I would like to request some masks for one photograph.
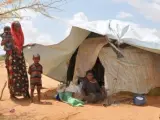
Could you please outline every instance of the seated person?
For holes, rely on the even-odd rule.
[[[105,94],[104,90],[101,89],[97,81],[94,77],[93,71],[92,70],[88,70],[90,71],[87,71],[85,79],[83,80],[82,87],[83,100],[89,103],[94,103],[99,101],[104,100],[105,96]]]

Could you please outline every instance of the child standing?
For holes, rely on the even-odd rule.
[[[43,76],[41,76],[43,72],[43,68],[41,64],[39,63],[40,59],[40,55],[39,54],[35,54],[34,56],[33,54],[33,59],[34,63],[30,66],[28,72],[30,75],[30,80],[31,94],[31,100],[33,103],[34,92],[35,86],[37,88],[38,98],[39,103],[41,99],[41,94],[40,96],[41,92],[42,85],[42,81],[41,77]]]

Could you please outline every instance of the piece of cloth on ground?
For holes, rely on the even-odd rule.
[[[75,107],[80,107],[84,105],[84,102],[75,98],[72,97],[72,93],[70,92],[62,92],[58,94],[60,95],[59,96],[60,100],[71,105]]]

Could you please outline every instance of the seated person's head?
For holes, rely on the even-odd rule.
[[[92,70],[90,70],[86,72],[86,78],[89,80],[93,80],[94,78],[94,74]]]

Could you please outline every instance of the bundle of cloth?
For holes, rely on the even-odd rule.
[[[82,100],[81,95],[82,97],[81,92],[81,84],[79,85],[74,85],[72,82],[67,88],[66,85],[60,85],[57,90],[57,93],[55,97],[57,100],[64,102],[70,105],[75,107],[79,107],[84,106],[84,102]]]

